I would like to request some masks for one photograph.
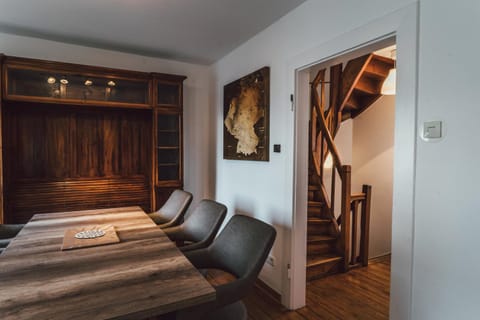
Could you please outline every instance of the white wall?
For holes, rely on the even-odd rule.
[[[265,267],[260,277],[276,290],[288,296],[290,282],[287,280],[286,267],[288,260],[289,234],[292,228],[293,192],[293,141],[294,121],[289,99],[291,92],[288,82],[293,75],[288,74],[289,64],[294,58],[303,52],[396,10],[414,2],[410,0],[384,1],[373,0],[363,1],[316,1],[312,0],[305,3],[245,43],[228,55],[213,65],[215,91],[213,99],[215,103],[212,111],[216,120],[217,162],[216,189],[216,198],[228,206],[230,214],[237,212],[249,214],[272,224],[277,228],[278,233],[272,254],[278,259],[275,268]],[[222,86],[264,66],[271,66],[270,103],[270,144],[282,144],[282,154],[270,152],[270,162],[237,161],[223,160],[222,152],[223,132],[223,87]]]
[[[161,59],[152,58],[141,56],[62,43],[33,38],[0,33],[0,52],[8,55],[65,62],[100,66],[148,72],[170,73],[184,75],[188,77],[184,83],[184,105],[185,181],[184,188],[194,194],[194,202],[191,207],[202,198],[213,198],[213,186],[209,172],[211,159],[212,147],[210,143],[210,122],[214,120],[209,115],[210,75],[209,67]]]
[[[394,138],[395,106],[395,96],[383,96],[364,112],[353,120],[353,151],[352,174],[352,193],[361,193],[363,184],[372,185],[371,211],[369,253],[370,258],[391,253],[393,174]]]
[[[480,67],[478,63],[480,19],[480,2],[476,0],[460,0],[455,2],[432,0],[420,0],[420,34],[418,108],[418,124],[420,133],[423,120],[444,120],[445,135],[442,141],[429,143],[418,138],[417,146],[415,190],[415,227],[413,283],[413,319],[431,320],[454,319],[477,319],[480,312],[479,294],[480,282],[478,267],[480,260],[478,249],[480,242],[479,186],[480,176],[480,151],[477,140],[480,115],[478,94]]]

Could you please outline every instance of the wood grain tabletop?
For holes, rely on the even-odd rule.
[[[118,208],[43,214],[34,215],[28,223],[0,256],[0,319],[8,319],[138,319],[166,313],[214,300],[216,291],[191,264],[176,247],[139,207]],[[104,224],[113,225],[121,243],[63,251],[61,249],[65,230],[75,227]]]

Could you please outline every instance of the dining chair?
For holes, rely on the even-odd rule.
[[[200,202],[195,208],[185,219],[184,223],[174,227],[163,229],[163,230],[171,240],[176,242],[180,250],[184,252],[209,246],[215,237],[226,215],[227,209],[224,205],[215,201],[205,199],[200,201]]]
[[[191,202],[193,197],[191,193],[181,190],[174,190],[173,192],[165,203],[160,209],[155,212],[148,214],[151,219],[161,228],[167,228],[179,225],[183,220],[185,214]]]
[[[0,224],[0,248],[6,248],[9,244],[12,239],[17,235],[24,226],[24,224]]]
[[[229,273],[237,278],[231,282],[214,286],[216,293],[216,298],[215,302],[182,311],[177,314],[177,319],[207,319],[211,320],[224,319],[247,319],[247,314],[245,306],[241,300],[253,286],[264,264],[273,245],[276,235],[276,230],[271,226],[259,220],[243,215],[235,215],[230,220],[212,244],[207,248],[185,252],[184,254],[197,269],[218,269]]]

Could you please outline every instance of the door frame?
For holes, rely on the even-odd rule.
[[[395,119],[394,173],[392,220],[392,255],[391,270],[390,319],[411,319],[412,299],[413,241],[414,231],[414,191],[416,136],[418,45],[418,3],[414,3],[311,49],[291,59],[288,64],[289,84],[289,92],[294,92],[294,103],[292,107],[293,121],[294,125],[291,132],[293,151],[292,155],[293,171],[292,184],[293,188],[292,229],[290,236],[290,256],[287,268],[288,284],[282,302],[292,310],[305,306],[306,276],[307,187],[308,183],[308,112],[309,104],[308,81],[305,70],[311,66],[360,50],[364,50],[385,41],[395,40],[397,47],[397,87]]]

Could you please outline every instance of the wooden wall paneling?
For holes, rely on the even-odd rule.
[[[67,101],[46,102],[42,100],[20,101],[3,96],[3,129],[3,150],[3,193],[4,211],[7,222],[25,222],[35,213],[101,208],[119,206],[139,205],[146,211],[150,211],[164,203],[174,189],[182,188],[183,178],[183,138],[180,130],[179,170],[181,174],[178,181],[162,181],[162,185],[156,186],[156,134],[155,113],[158,109],[165,113],[179,115],[180,127],[182,127],[182,81],[186,78],[181,76],[158,74],[131,73],[126,72],[123,76],[149,79],[149,102],[147,109],[129,108],[121,104],[117,107],[113,104],[106,108],[104,104],[88,106]],[[179,105],[156,106],[156,89],[155,84],[158,79],[179,86]],[[39,68],[55,70],[57,66],[72,68],[79,74],[83,74],[83,66],[58,64],[49,62],[9,57],[9,64],[26,68],[35,68],[35,62]],[[105,70],[114,74],[115,70],[84,66],[86,71],[98,74]]]
[[[6,109],[9,120],[4,130],[10,138],[8,148],[12,150],[8,165],[12,170],[7,196],[9,205],[8,212],[15,213],[8,221],[15,222],[26,222],[33,213],[96,208],[129,205],[140,205],[147,211],[151,211],[151,185],[150,181],[151,161],[151,111],[133,112],[122,110],[89,109],[59,106],[22,105],[10,102]]]
[[[103,123],[103,170],[102,174],[105,176],[111,176],[118,175],[120,168],[120,159],[119,155],[120,149],[120,128],[118,119],[118,115],[112,113],[104,114]]]
[[[77,158],[77,172],[80,177],[96,177],[100,176],[100,171],[99,169],[100,163],[99,159],[100,151],[99,127],[100,121],[87,113],[79,112],[76,117],[76,124],[77,150],[76,154]]]
[[[68,147],[71,142],[69,128],[70,119],[69,119],[68,115],[62,114],[58,115],[50,112],[48,112],[42,116],[45,127],[44,142],[43,142],[45,153],[44,166],[45,164],[45,176],[55,180],[65,178],[69,173],[69,158],[71,155],[68,151]]]
[[[3,65],[4,55],[0,53],[0,223],[4,223],[4,209],[3,192],[4,194],[3,187],[3,142],[2,144],[3,137],[2,132],[3,128],[2,123],[2,115],[3,111],[2,106],[2,94],[3,88],[2,83],[3,74],[2,69],[3,71]]]

